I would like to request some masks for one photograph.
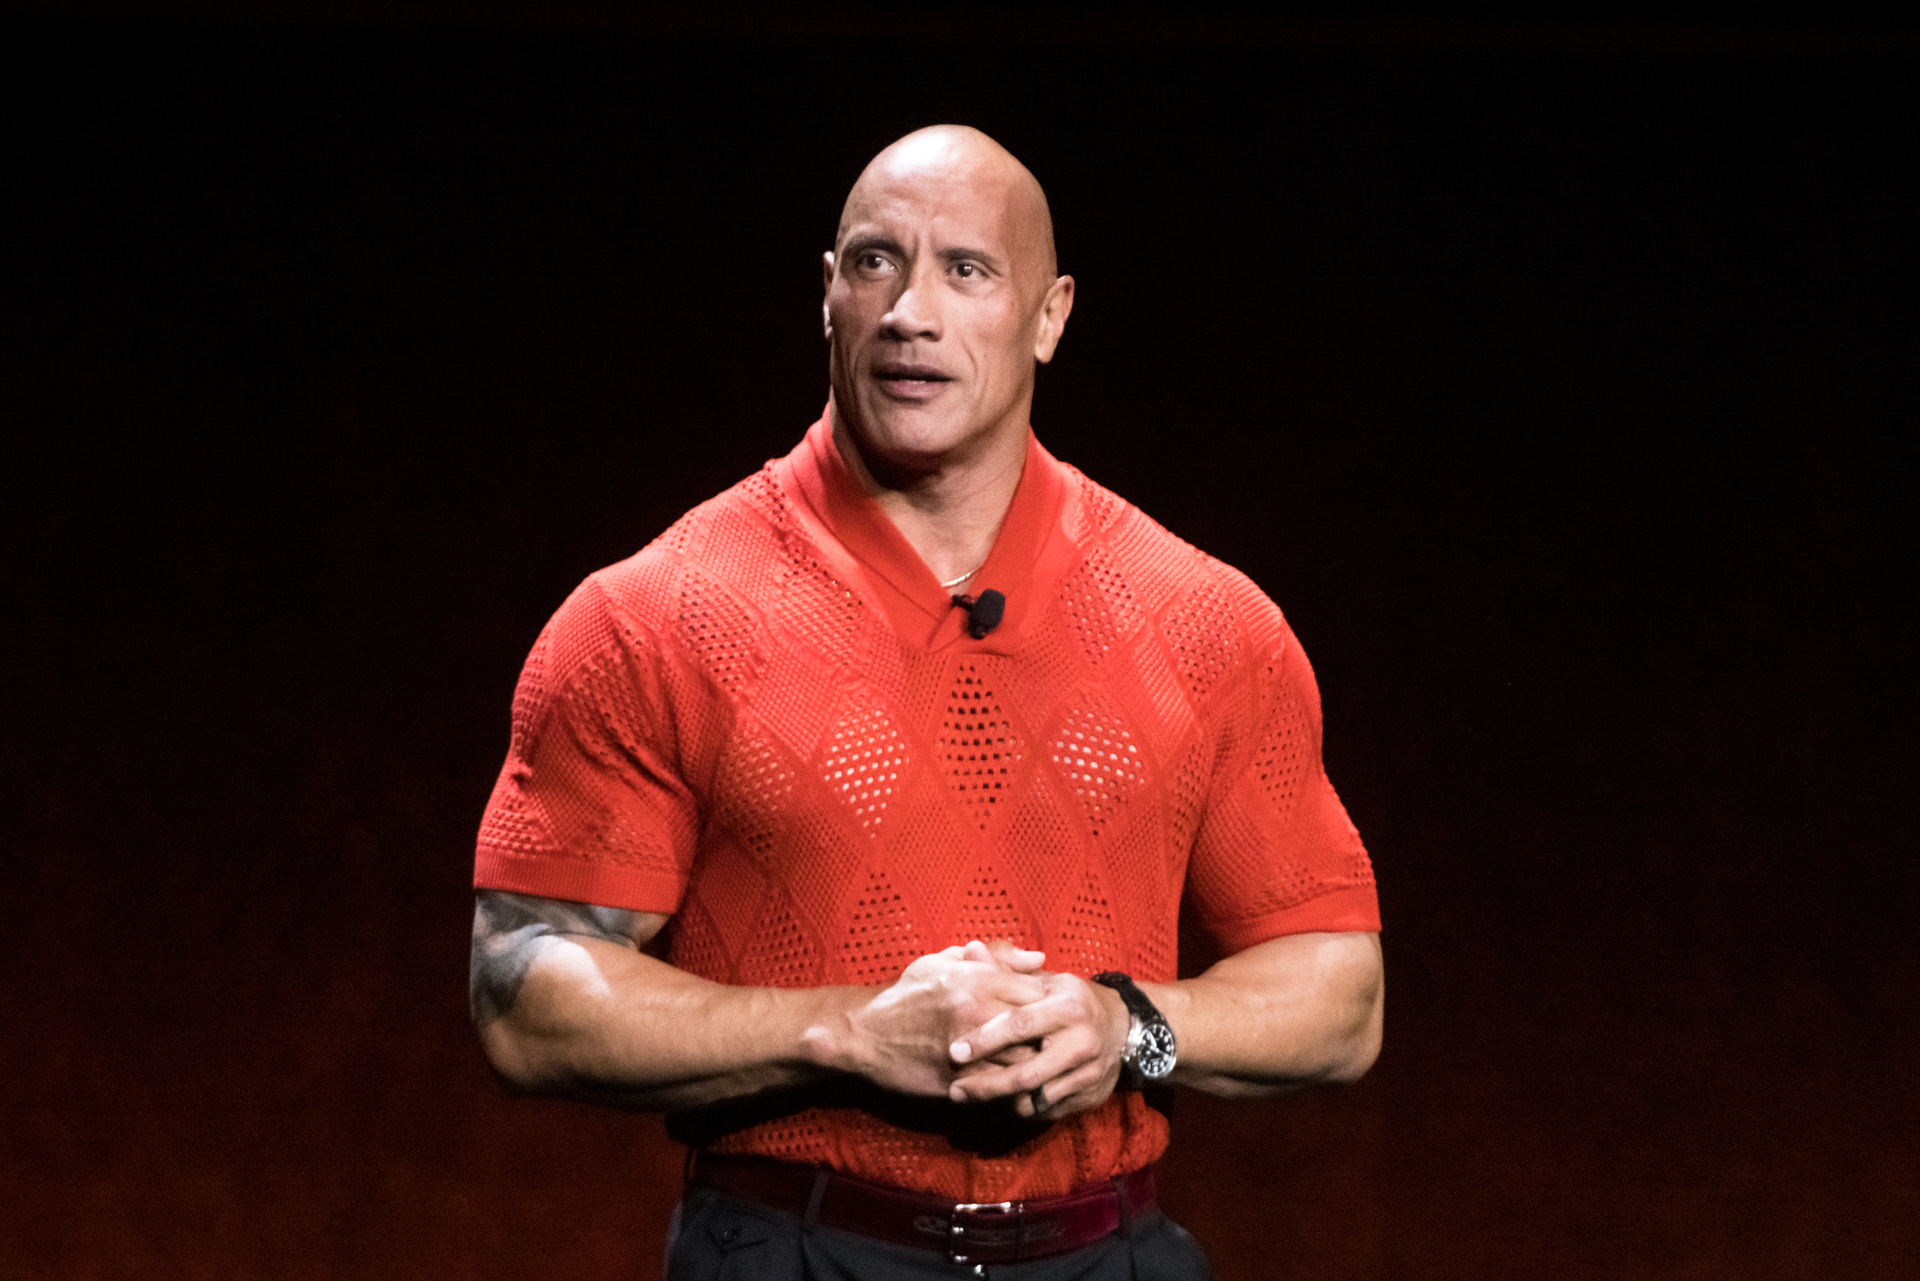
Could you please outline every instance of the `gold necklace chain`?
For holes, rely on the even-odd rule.
[[[984,560],[980,565],[955,578],[939,583],[941,589],[950,589],[958,586],[977,574],[984,565]]]

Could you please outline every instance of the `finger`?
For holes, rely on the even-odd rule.
[[[962,959],[963,949],[957,946],[953,946],[918,957],[908,964],[903,971],[903,976],[916,976],[925,975],[931,970],[938,970],[944,962],[954,962]]]
[[[1096,1076],[1106,1067],[1098,1058],[1098,1042],[1091,1037],[1063,1035],[1049,1040],[1038,1054],[1018,1064],[1006,1067],[982,1066],[976,1071],[954,1081],[949,1093],[956,1102],[978,1101],[1024,1094],[1092,1064]],[[1049,1092],[1056,1105],[1065,1086],[1057,1086]]]
[[[1041,1042],[1038,1037],[1007,1044],[990,1045],[982,1042],[977,1031],[955,1040],[949,1045],[949,1057],[955,1067],[1010,1067],[1026,1062],[1040,1051]]]
[[[1073,1026],[1045,1039],[1039,1052],[1025,1061],[1002,1070],[1009,1074],[1009,1084],[1012,1089],[1027,1090],[1044,1085],[1049,1086],[1049,1095],[1057,1105],[1064,1089],[1058,1081],[1090,1067],[1096,1075],[1107,1066],[1102,1054],[1100,1041],[1083,1026]]]
[[[975,1025],[984,1021],[1002,1008],[1028,1004],[1044,999],[1050,993],[1047,981],[1040,976],[1015,973],[996,965],[964,961],[941,971],[937,979],[958,1019],[964,1020],[971,1008],[979,1011],[972,1020]]]
[[[1008,1006],[976,1026],[966,1030],[956,1044],[963,1040],[968,1048],[968,1059],[986,1058],[1012,1046],[1050,1038],[1076,1027],[1085,1027],[1082,1009],[1069,993],[1055,992],[1028,1003],[1008,1002]]]
[[[990,1055],[977,1056],[976,1063],[1004,1067],[1016,1066],[1034,1057],[1040,1050],[1040,1045],[1034,1042],[1022,1042],[1007,1047]]]
[[[965,1064],[953,1064],[952,1073],[955,1077],[978,1076],[983,1072],[995,1072],[1001,1068],[1016,1068],[1040,1052],[1042,1048],[1035,1045],[1011,1045],[997,1054],[980,1054]]]
[[[1013,1046],[1037,1041],[1052,1029],[1045,1024],[1035,1019],[1025,1006],[1000,1012],[954,1041],[950,1048],[950,1055],[957,1064],[991,1057]]]
[[[992,1054],[975,1054],[970,1061],[964,1064],[955,1064],[953,1070],[958,1073],[972,1073],[990,1069],[1016,1066],[1029,1060],[1039,1052],[1041,1046],[1034,1042],[1023,1042],[1003,1049]]]
[[[1028,1006],[1045,1000],[1050,994],[1045,982],[1036,976],[1022,975],[996,967],[967,976],[963,986],[963,996],[980,1006],[977,1022],[983,1023],[989,1018],[1007,1008]]]
[[[1002,939],[993,942],[990,946],[991,953],[998,964],[1017,973],[1029,974],[1038,973],[1044,966],[1046,955],[1043,951],[1021,949],[1010,940]]]
[[[1016,1075],[1025,1065],[1001,1067],[981,1062],[971,1071],[956,1077],[949,1090],[949,1097],[958,1103],[980,1102],[1024,1094],[1039,1082],[1031,1084],[1021,1082]]]
[[[1012,1067],[1026,1062],[1040,1052],[1042,1047],[1040,1038],[1029,1039],[988,1049],[980,1043],[975,1035],[955,1040],[949,1047],[949,1055],[956,1068]]]
[[[1029,1092],[1015,1108],[1021,1115],[1060,1119],[1096,1107],[1110,1095],[1117,1081],[1117,1073],[1111,1073],[1099,1062],[1090,1062]]]

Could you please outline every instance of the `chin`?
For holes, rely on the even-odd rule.
[[[870,400],[862,409],[863,422],[853,431],[862,447],[892,461],[906,463],[939,459],[974,443],[984,432],[982,428],[945,406],[906,405],[882,399],[877,404]]]

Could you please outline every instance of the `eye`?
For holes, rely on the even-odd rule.
[[[976,279],[980,274],[977,264],[965,262],[961,262],[954,265],[954,272],[962,279]]]

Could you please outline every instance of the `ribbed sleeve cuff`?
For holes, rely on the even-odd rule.
[[[675,874],[605,863],[511,853],[481,844],[476,851],[474,882],[475,889],[492,889],[637,911],[671,914],[679,909],[686,881]]]
[[[1334,890],[1297,905],[1259,916],[1224,922],[1207,922],[1209,930],[1227,951],[1237,952],[1276,937],[1307,932],[1378,932],[1381,928],[1376,890],[1369,885]]]

